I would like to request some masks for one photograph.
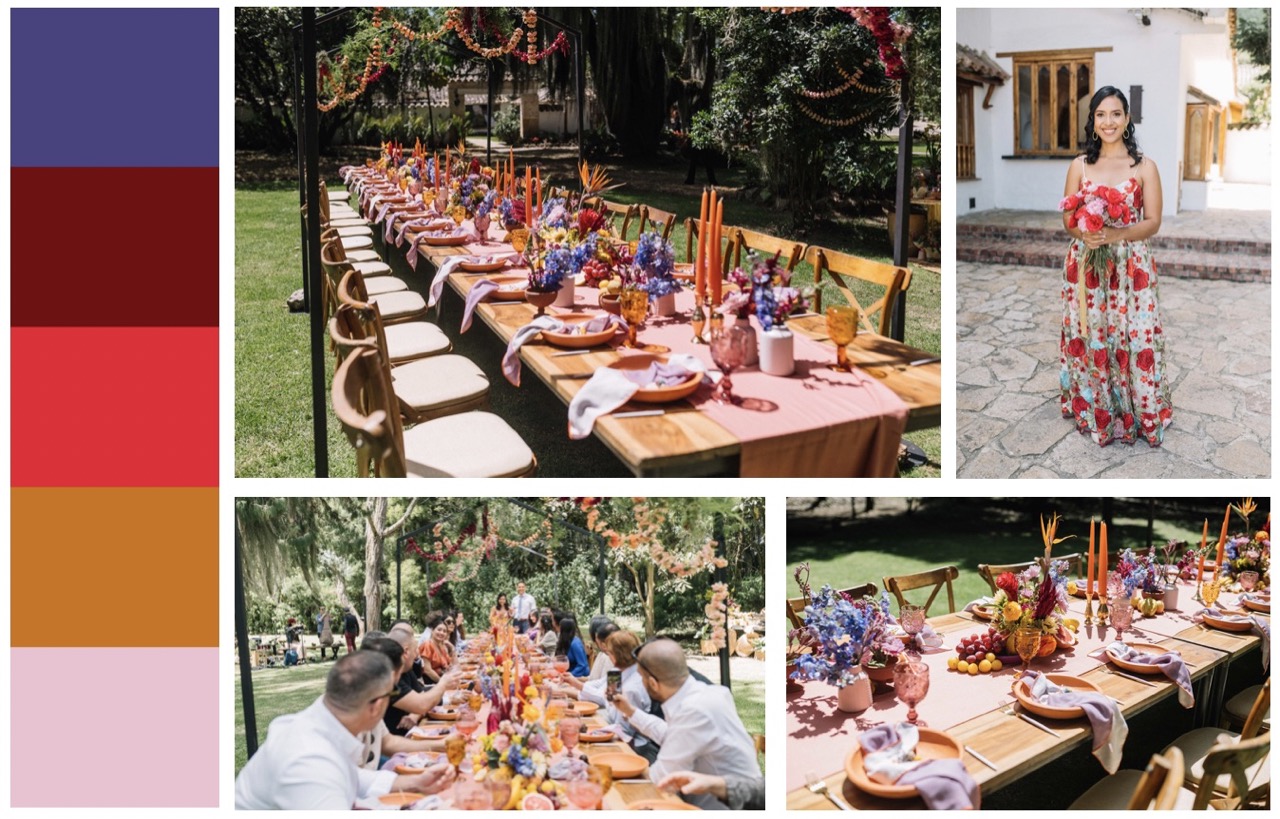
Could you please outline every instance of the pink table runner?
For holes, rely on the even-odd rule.
[[[1151,638],[1155,641],[1162,637],[1173,637],[1197,624],[1192,620],[1192,614],[1206,606],[1193,599],[1196,591],[1196,583],[1179,580],[1175,585],[1178,595],[1176,608],[1154,617],[1144,617],[1135,610],[1131,628],[1124,632],[1126,639],[1131,635],[1136,640]],[[1083,621],[1086,602],[1083,598],[1070,597],[1068,607],[1072,616]],[[1238,594],[1223,592],[1218,601],[1220,606],[1239,608]],[[1106,633],[1114,639],[1114,629],[1108,626]],[[1081,635],[1085,634],[1087,628],[1081,625]],[[1094,607],[1095,613],[1099,604],[1095,600]],[[1096,634],[1097,626],[1091,630]]]
[[[859,714],[847,714],[836,709],[836,688],[821,682],[803,682],[803,693],[788,693],[787,722],[787,792],[804,785],[806,772],[812,771],[823,777],[843,768],[845,760],[854,747],[859,732],[881,724],[906,719],[907,709],[890,691],[877,695],[870,709]],[[987,631],[987,623],[977,622],[949,630],[944,636],[944,647],[927,651],[921,657],[930,669],[930,688],[927,696],[917,707],[920,721],[928,727],[946,730],[1011,702],[1010,686],[1019,666],[1007,666],[999,672],[971,676],[946,669],[947,659],[956,654],[955,647],[961,637]],[[1104,644],[1096,639],[1033,661],[1032,670],[1081,676],[1104,662],[1088,654]]]

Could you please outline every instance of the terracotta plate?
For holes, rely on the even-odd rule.
[[[1257,612],[1270,614],[1270,606],[1269,601],[1241,600],[1242,605],[1246,608]]]
[[[616,333],[618,328],[610,325],[606,330],[592,333],[557,333],[544,331],[540,334],[544,340],[555,346],[569,348],[587,348],[604,344],[610,340]],[[586,313],[568,313],[555,316],[568,324],[580,324],[596,317],[592,314]]]
[[[885,798],[910,798],[918,795],[917,787],[910,785],[891,785],[871,780],[865,772],[862,747],[855,743],[855,748],[846,759],[845,772],[852,784],[860,790],[873,795]],[[941,731],[921,727],[919,731],[919,743],[917,747],[917,755],[922,759],[945,759],[960,758],[963,753],[963,745],[956,739]]]
[[[1221,619],[1209,614],[1204,614],[1204,624],[1220,630],[1236,632],[1247,632],[1251,630],[1253,626],[1251,622],[1246,620],[1238,622]]]
[[[585,729],[580,732],[579,738],[580,742],[592,743],[607,742],[614,741],[616,738],[612,732],[600,729]]]
[[[1020,680],[1014,689],[1015,698],[1029,711],[1044,717],[1056,719],[1070,719],[1083,716],[1084,712],[1081,707],[1059,708],[1047,706],[1038,702],[1031,697],[1029,687],[1029,680]],[[1090,682],[1074,676],[1062,674],[1048,674],[1048,679],[1057,684],[1074,690],[1091,692],[1101,694],[1101,689],[1096,685]]]
[[[580,716],[588,717],[594,714],[599,710],[599,706],[595,703],[583,701],[578,701],[571,704],[571,708]]]
[[[980,605],[975,607],[971,612],[979,619],[989,621],[994,619],[994,608]]]
[[[468,234],[460,230],[446,232],[426,232],[420,235],[422,241],[431,246],[456,246],[466,244],[469,240]]]
[[[1073,596],[1082,599],[1086,598],[1086,589],[1084,583],[1077,581],[1077,586]],[[1093,595],[1094,599],[1098,599],[1099,596],[1096,590]]]
[[[1157,667],[1150,665],[1133,662],[1119,658],[1107,652],[1108,659],[1118,667],[1131,672],[1149,675],[1162,675],[1162,671]],[[1158,655],[1166,653],[1170,650],[1154,644],[1140,643],[1127,643],[1129,647],[1143,653]]]
[[[675,279],[686,281],[695,281],[694,265],[691,263],[676,263],[674,267],[672,275]]]
[[[473,272],[494,272],[505,268],[510,262],[504,257],[471,256],[458,263],[457,268],[464,271]]]
[[[446,708],[442,709],[432,710],[428,711],[427,716],[435,720],[453,721],[458,719],[459,715],[458,709]]]
[[[641,800],[628,805],[627,809],[639,811],[650,810],[680,810],[697,811],[701,809],[691,804],[678,800]]]
[[[527,276],[516,274],[505,274],[507,275],[489,276],[488,279],[495,282],[499,285],[499,289],[492,292],[490,298],[499,301],[524,301],[528,280]]]
[[[404,807],[415,803],[425,798],[426,795],[400,791],[386,794],[378,798],[380,803],[390,806]]]
[[[703,374],[695,372],[683,383],[662,387],[642,388],[635,393],[631,400],[646,403],[664,403],[676,401],[687,397],[697,390]],[[644,353],[625,356],[607,366],[621,370],[644,370],[655,360],[666,361],[665,357]]]
[[[434,765],[444,755],[439,753],[428,752],[424,767],[418,767],[406,765],[398,765],[394,766],[395,773],[409,775],[414,775],[422,773],[426,770],[426,766]],[[416,754],[411,756],[418,756]]]
[[[591,764],[606,765],[611,768],[613,780],[638,778],[643,776],[648,769],[648,762],[642,757],[634,753],[620,752],[610,752],[592,755],[589,760]]]

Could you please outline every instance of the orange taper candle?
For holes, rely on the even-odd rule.
[[[713,260],[714,266],[710,273],[713,303],[718,306],[722,303],[723,277],[723,271],[721,235],[724,201],[721,199],[716,202],[714,224],[711,239],[713,251]]]
[[[701,207],[698,225],[698,243],[695,261],[695,292],[698,297],[705,297],[707,288],[707,274],[705,254],[706,250],[706,234],[708,214],[708,191],[704,189],[701,200]]]
[[[1091,516],[1090,525],[1090,535],[1087,562],[1086,595],[1086,599],[1092,599],[1095,567],[1095,521]]]
[[[1101,598],[1107,596],[1108,560],[1108,549],[1107,526],[1104,520],[1100,525],[1099,564],[1099,574],[1098,576],[1099,588],[1098,592]]]
[[[1221,571],[1225,542],[1227,537],[1231,508],[1231,504],[1228,503],[1226,509],[1216,555],[1214,574],[1215,580]]]

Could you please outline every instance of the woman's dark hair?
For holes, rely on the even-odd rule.
[[[1095,133],[1094,124],[1095,113],[1101,102],[1110,97],[1116,97],[1120,102],[1126,115],[1130,112],[1129,102],[1121,90],[1112,86],[1104,86],[1096,91],[1090,102],[1085,129],[1085,163],[1095,164],[1100,154],[1101,142]],[[1133,166],[1140,164],[1143,157],[1136,140],[1136,131],[1131,121],[1121,136],[1128,153],[1133,160]]]
[[[599,644],[604,645],[610,636],[622,630],[615,622],[610,622],[599,628],[595,641]]]
[[[508,609],[507,596],[505,592],[501,592],[497,595],[497,599],[495,603],[495,608],[504,610]]]
[[[574,639],[578,637],[578,631],[576,621],[571,617],[566,617],[559,621],[559,638],[557,642],[555,653],[558,655],[567,655]]]
[[[588,627],[588,634],[592,641],[597,641],[601,640],[600,631],[603,627],[614,622],[606,615],[596,615],[591,618]]]
[[[433,630],[445,621],[447,615],[442,611],[433,611],[427,614],[425,623],[428,630]]]
[[[549,613],[542,613],[539,624],[539,628],[542,634],[550,633],[554,631],[554,624],[552,617]]]
[[[367,651],[373,651],[383,654],[390,660],[395,671],[399,675],[403,658],[404,649],[401,643],[393,639],[383,636],[366,636],[361,643],[360,650]]]

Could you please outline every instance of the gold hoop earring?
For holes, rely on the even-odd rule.
[[[1133,129],[1131,123],[1125,130],[1122,134],[1122,138],[1126,140],[1131,139],[1133,135]]]
[[[1096,142],[1100,142],[1100,138],[1096,131],[1093,135],[1093,140],[1096,144]]]

